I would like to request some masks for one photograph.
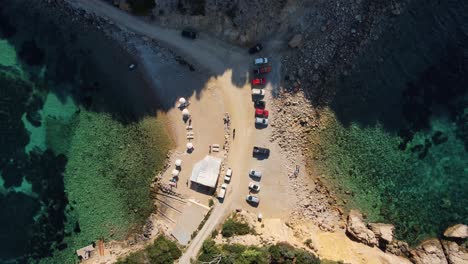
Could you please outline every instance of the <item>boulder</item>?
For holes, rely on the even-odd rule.
[[[297,48],[301,46],[302,46],[302,42],[303,38],[301,34],[298,34],[294,35],[292,39],[288,42],[289,47],[293,48]]]
[[[463,224],[457,224],[446,229],[444,233],[444,236],[448,238],[459,238],[464,239],[468,237],[468,226]]]
[[[441,242],[446,256],[449,264],[459,264],[468,263],[468,253],[466,249],[467,248],[460,247],[456,242],[450,241],[446,241],[442,240]]]
[[[390,224],[378,223],[370,223],[369,226],[370,230],[375,234],[376,238],[380,239],[387,243],[391,243],[394,237],[394,229],[395,229],[394,225]]]
[[[415,249],[410,251],[411,259],[415,264],[448,264],[447,260],[444,253],[441,243],[438,239],[431,239],[425,241],[419,246]]]
[[[351,210],[348,216],[347,227],[347,234],[351,236],[353,238],[357,240],[370,246],[373,246],[377,244],[377,240],[374,233],[366,227],[366,225],[360,212],[356,210]]]

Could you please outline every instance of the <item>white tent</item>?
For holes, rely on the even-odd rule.
[[[208,187],[215,188],[218,178],[220,170],[222,160],[220,158],[216,158],[208,155],[202,160],[196,163],[192,171],[192,174],[190,178],[191,181]]]
[[[179,100],[180,105],[181,104],[185,104],[186,103],[186,99],[183,97],[182,96]]]
[[[172,172],[172,176],[178,176],[180,172],[179,170],[174,169]]]
[[[182,112],[183,116],[189,116],[190,114],[188,109],[184,109]]]
[[[188,142],[186,146],[188,150],[192,150],[194,148],[193,144],[189,142],[189,144]]]
[[[175,162],[175,166],[180,167],[182,163],[182,160],[181,159],[177,159]]]

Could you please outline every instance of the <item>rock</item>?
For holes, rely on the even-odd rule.
[[[386,250],[385,251],[393,254],[399,256],[408,256],[409,250],[410,249],[408,244],[407,243],[403,241],[393,240],[391,243],[386,246]]]
[[[289,44],[288,42],[289,47],[294,48],[298,48],[298,47],[302,46],[302,42],[303,38],[301,34],[296,34],[289,42]]]
[[[369,227],[374,233],[377,238],[382,240],[386,242],[387,243],[391,243],[393,239],[394,235],[394,231],[395,227],[391,224],[377,223],[371,223],[370,222]]]
[[[466,225],[461,224],[457,224],[446,229],[444,233],[444,236],[450,238],[460,238],[464,239],[468,237],[468,226]]]
[[[468,253],[466,249],[466,248],[461,247],[455,242],[442,240],[441,243],[443,247],[446,256],[448,260],[448,263],[453,264],[459,264],[468,263]]]
[[[347,229],[347,234],[351,236],[361,242],[366,244],[370,246],[373,246],[377,244],[377,240],[374,233],[366,227],[366,225],[364,222],[362,215],[359,211],[355,210],[351,210],[348,216]]]
[[[411,259],[415,264],[448,264],[447,260],[444,253],[442,246],[438,239],[431,239],[425,241],[419,246],[415,249],[410,251]]]

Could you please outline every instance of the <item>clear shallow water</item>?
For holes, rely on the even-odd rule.
[[[338,78],[336,82],[337,94],[331,106],[331,120],[325,130],[313,135],[312,155],[319,161],[314,163],[344,192],[349,190],[352,195],[343,195],[347,207],[361,208],[372,221],[390,222],[395,224],[397,237],[415,243],[429,236],[439,236],[447,226],[458,223],[467,223],[468,215],[468,135],[468,3],[464,1],[411,1],[407,12],[394,18],[393,25],[356,60],[354,69],[349,75]]]
[[[152,209],[149,186],[152,178],[161,167],[170,143],[161,120],[156,118],[157,100],[148,91],[137,71],[128,72],[127,66],[132,60],[124,51],[92,28],[70,20],[68,15],[46,5],[44,1],[0,0],[0,143],[0,206],[0,263],[75,263],[74,251],[100,238],[109,239],[121,239],[140,227]]]

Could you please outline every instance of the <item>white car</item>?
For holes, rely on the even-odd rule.
[[[229,168],[228,169],[226,172],[224,179],[226,182],[230,182],[232,175],[232,170],[233,169]]]
[[[224,199],[224,198],[226,194],[227,188],[227,184],[225,183],[224,182],[221,186],[220,190],[217,197],[219,198],[217,199]]]
[[[249,173],[250,176],[252,177],[261,178],[262,176],[262,175],[261,171],[256,170],[252,169],[251,169]]]
[[[265,93],[264,89],[252,89],[252,95],[256,95],[263,96],[265,95]]]
[[[268,62],[268,58],[256,58],[254,61],[254,65],[260,65],[267,64]]]
[[[260,124],[266,126],[268,125],[268,119],[266,118],[256,117],[255,119],[255,123],[258,124]]]
[[[254,182],[250,182],[249,185],[249,189],[253,191],[258,192],[260,191],[260,186],[259,184]]]
[[[249,195],[246,197],[246,201],[253,204],[259,204],[259,198],[255,196],[251,195]]]

